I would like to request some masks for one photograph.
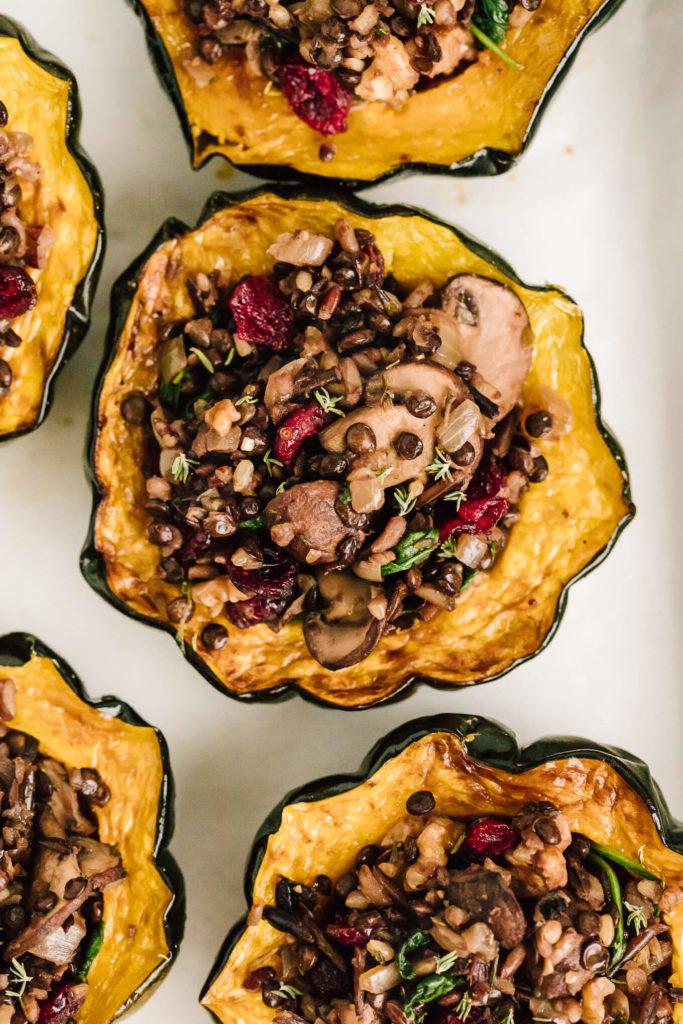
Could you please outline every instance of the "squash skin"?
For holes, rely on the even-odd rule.
[[[560,367],[565,391],[581,409],[581,424],[547,450],[549,459],[557,460],[560,447],[570,439],[573,448],[565,468],[569,477],[579,476],[583,493],[590,493],[600,509],[595,521],[575,525],[576,547],[548,594],[529,597],[536,584],[518,577],[515,593],[496,590],[497,569],[455,612],[386,638],[369,658],[353,668],[334,672],[322,668],[306,651],[300,625],[290,624],[275,636],[265,625],[239,631],[223,617],[231,642],[220,652],[194,651],[192,642],[208,619],[195,615],[185,633],[187,659],[221,691],[242,700],[279,699],[295,689],[318,703],[353,709],[400,698],[421,681],[444,688],[495,678],[543,648],[555,631],[566,605],[566,586],[601,561],[635,511],[631,502],[625,461],[616,441],[600,421],[597,382],[582,340],[582,320],[577,307],[558,289],[527,289],[502,260],[449,225],[411,207],[371,205],[343,194],[299,192],[287,187],[272,187],[241,195],[214,194],[200,218],[200,235],[186,236],[191,269],[203,266],[197,239],[210,248],[212,257],[231,255],[235,281],[245,272],[267,273],[273,262],[264,250],[280,231],[316,224],[323,230],[342,215],[376,233],[390,269],[406,284],[433,273],[436,281],[466,267],[510,283],[528,304],[538,303],[532,318],[538,339],[547,315],[553,322],[545,334],[566,330],[571,337],[561,364],[551,345],[534,363],[541,383]],[[153,576],[158,552],[145,540],[146,513],[127,515],[120,505],[142,498],[142,477],[135,463],[140,449],[138,434],[132,437],[117,408],[125,390],[150,390],[155,379],[154,365],[149,363],[141,381],[132,356],[116,356],[122,333],[141,311],[133,302],[142,272],[161,245],[172,245],[188,233],[185,225],[171,219],[114,288],[106,354],[95,393],[88,461],[95,494],[89,534],[81,556],[81,570],[91,586],[123,612],[176,633],[165,617],[166,602],[181,593],[179,587],[162,583]],[[523,572],[533,549],[532,541],[513,555],[515,531],[502,558],[516,559]],[[239,254],[219,240],[225,236],[206,223],[216,217],[241,244]],[[526,527],[537,530],[550,508],[540,496]],[[487,596],[501,608],[495,625],[479,614],[486,604]],[[566,542],[571,535],[563,510],[554,508]],[[126,388],[118,394],[111,382],[122,374]],[[138,342],[142,357],[157,343]],[[128,552],[123,554],[118,540],[125,535]],[[405,237],[414,238],[414,250],[405,245]],[[526,494],[522,507],[530,507],[532,495]],[[532,489],[539,497],[548,482]],[[577,491],[567,497],[573,508]]]
[[[323,136],[304,125],[290,110],[283,96],[264,94],[265,78],[261,84],[246,75],[237,61],[223,57],[215,69],[228,71],[229,82],[215,87],[209,114],[203,111],[202,94],[177,57],[192,43],[192,34],[176,0],[127,0],[144,25],[149,52],[162,85],[175,106],[196,170],[214,155],[220,155],[245,172],[269,179],[340,183],[358,190],[405,172],[448,174],[463,176],[494,175],[508,170],[524,152],[538,125],[545,108],[570,67],[584,38],[613,15],[625,0],[570,0],[571,10],[564,25],[567,0],[544,0],[546,15],[560,19],[561,32],[546,31],[541,40],[532,33],[521,40],[518,33],[507,45],[510,54],[523,63],[533,59],[534,50],[547,54],[537,82],[520,81],[520,73],[489,54],[456,78],[408,99],[407,116],[376,103],[351,114],[349,132],[332,137],[338,154],[327,164],[317,156]],[[468,134],[457,144],[438,129],[439,123],[466,125]],[[224,110],[237,111],[246,94],[250,97],[242,115],[223,122]],[[429,160],[410,152],[410,140],[417,141]],[[516,93],[516,108],[505,108],[505,98]],[[377,139],[387,139],[385,153],[376,148]],[[496,112],[500,117],[492,130],[489,123]],[[284,126],[280,132],[271,127],[276,121]],[[427,133],[423,127],[432,123],[435,127]],[[493,86],[489,94],[481,86]]]
[[[247,905],[274,903],[275,886],[281,874],[308,885],[322,872],[336,879],[353,866],[358,848],[377,841],[405,811],[405,801],[412,792],[427,788],[435,794],[438,813],[475,817],[482,814],[511,815],[529,800],[552,800],[569,816],[571,829],[619,849],[635,860],[643,843],[643,864],[670,883],[683,884],[683,823],[674,820],[646,764],[624,750],[575,737],[546,737],[521,750],[513,733],[497,722],[474,715],[446,714],[416,719],[390,732],[372,748],[357,773],[329,776],[292,790],[268,815],[257,834],[247,862],[244,891]],[[268,963],[272,954],[282,943],[282,935],[264,920],[250,928],[245,915],[228,934],[199,998],[220,1024],[235,1024],[244,1019],[256,1024],[270,1024],[278,1010],[265,1008],[259,991],[249,993],[240,986],[252,962]],[[672,984],[679,985],[683,976],[683,899],[671,915],[663,915],[672,930],[674,949]],[[683,1022],[683,1006],[674,1008],[674,1024]]]
[[[14,633],[0,636],[0,677],[10,676],[16,684],[16,713],[10,725],[37,738],[46,752],[70,766],[96,766],[113,794],[106,807],[94,809],[103,841],[118,844],[128,875],[119,885],[104,893],[105,940],[87,976],[92,987],[76,1017],[77,1024],[108,1024],[148,997],[173,964],[183,935],[185,916],[185,893],[182,875],[168,848],[174,825],[173,811],[174,787],[164,735],[150,726],[129,706],[113,696],[91,701],[77,676],[60,657],[29,633]],[[114,769],[125,764],[125,775],[119,787]],[[131,795],[137,782],[141,796],[131,804]],[[127,933],[132,920],[137,931],[132,938]]]
[[[43,204],[30,191],[27,201],[39,213],[55,216],[56,202],[63,202],[66,208],[59,213],[60,221],[54,226],[58,238],[38,279],[38,301],[34,309],[11,324],[22,335],[22,345],[9,356],[15,379],[9,394],[0,401],[0,442],[23,435],[41,425],[50,408],[56,376],[81,343],[89,327],[91,309],[104,255],[105,243],[103,190],[99,175],[79,143],[81,108],[76,80],[68,68],[54,56],[41,48],[23,27],[0,14],[0,94],[10,110],[10,129],[28,131],[34,138],[34,154],[42,168],[42,190],[48,196]],[[41,115],[54,102],[55,116],[49,123],[60,130],[60,141],[56,153],[50,149],[50,132],[43,134],[43,126],[26,118],[27,101],[18,109],[14,100],[26,83],[41,92],[37,100]],[[78,238],[80,259],[73,258]]]

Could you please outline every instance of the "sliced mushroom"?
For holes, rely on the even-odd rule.
[[[268,378],[264,394],[264,402],[272,420],[276,425],[293,409],[292,396],[295,389],[295,377],[303,368],[306,363],[306,358],[298,358],[285,364],[270,374]]]
[[[452,318],[456,330],[447,339],[441,331],[442,345],[432,358],[453,369],[461,361],[472,363],[484,378],[500,392],[498,419],[504,417],[520,398],[523,385],[531,365],[533,335],[526,307],[514,291],[500,283],[478,275],[460,274],[452,278],[442,290],[442,311]]]
[[[411,361],[388,369],[370,379],[366,387],[366,396],[387,395],[387,400],[359,407],[324,430],[320,436],[321,443],[328,451],[339,453],[346,451],[346,437],[350,428],[356,424],[364,424],[371,428],[376,439],[375,451],[356,457],[348,480],[362,479],[372,474],[381,474],[382,488],[392,487],[414,479],[425,482],[427,478],[426,469],[434,458],[436,432],[443,420],[445,410],[470,399],[470,393],[461,380],[447,369],[422,361]],[[422,443],[422,452],[417,458],[409,459],[401,458],[396,451],[395,442],[401,433],[415,433]],[[403,401],[414,392],[424,392],[434,400],[435,409],[432,414],[423,418],[412,414]],[[478,462],[482,446],[481,437],[477,436],[472,439],[478,457],[463,472],[463,477],[470,478]]]
[[[368,604],[376,590],[368,583],[347,570],[319,574],[318,586],[321,597],[326,604],[325,611],[309,614],[304,623],[304,637],[310,653],[326,668],[336,670],[356,664],[369,655],[379,642],[384,628],[384,621],[376,619],[368,611]]]
[[[495,937],[504,949],[510,949],[522,942],[526,929],[526,921],[524,913],[515,894],[499,873],[479,867],[475,867],[458,872],[453,872],[448,887],[448,897],[452,904],[461,908],[469,914],[471,920],[486,923],[491,929]]]
[[[354,665],[365,659],[375,648],[379,642],[383,631],[383,622],[371,616],[366,621],[356,624],[338,623],[327,623],[320,613],[311,613],[304,622],[304,637],[309,651],[322,666],[331,670],[337,670]]]

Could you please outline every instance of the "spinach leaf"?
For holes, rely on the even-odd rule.
[[[265,520],[262,515],[258,515],[245,520],[237,524],[236,529],[237,531],[244,530],[256,530],[265,526]]]
[[[509,13],[508,0],[477,0],[475,12],[472,21],[489,39],[498,44],[504,40],[506,32],[509,26]]]
[[[426,531],[414,531],[407,534],[396,547],[396,557],[394,561],[382,567],[382,575],[388,575],[403,571],[413,566],[421,565],[427,559],[438,543],[439,537],[438,530],[433,529]]]
[[[410,935],[397,951],[396,958],[396,966],[402,978],[409,979],[416,977],[412,964],[408,958],[409,953],[426,945],[430,940],[430,936],[425,932],[421,930],[417,930]]]
[[[79,977],[85,981],[94,961],[102,946],[104,938],[104,922],[100,921],[93,929],[87,943],[79,970]]]
[[[461,976],[455,976],[447,973],[439,975],[435,974],[425,977],[416,983],[410,995],[403,1005],[403,1009],[407,1017],[416,1024],[424,1018],[424,1012],[419,1009],[424,1004],[431,1002],[447,994],[454,989],[465,986],[465,979]]]
[[[176,411],[178,408],[183,380],[188,370],[184,369],[179,372],[170,382],[161,381],[159,388],[159,394],[162,404]]]

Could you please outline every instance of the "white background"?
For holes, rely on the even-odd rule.
[[[0,633],[15,629],[33,632],[67,658],[93,695],[113,692],[127,700],[168,737],[177,784],[177,830],[173,847],[187,881],[188,923],[180,958],[166,981],[135,1018],[141,1024],[209,1021],[196,999],[226,931],[243,911],[242,872],[252,835],[271,806],[292,786],[333,771],[354,769],[375,739],[412,716],[447,711],[479,712],[507,723],[525,743],[549,733],[576,734],[624,746],[648,761],[674,812],[683,817],[681,625],[681,385],[683,381],[681,316],[682,148],[681,141],[683,22],[680,0],[629,0],[605,27],[588,40],[519,167],[498,179],[403,178],[365,193],[369,199],[413,202],[457,223],[502,253],[526,281],[561,283],[585,308],[588,340],[601,379],[605,417],[627,451],[638,514],[604,565],[572,590],[562,628],[546,652],[496,683],[449,693],[424,690],[395,705],[355,714],[318,709],[298,699],[272,706],[241,706],[215,691],[185,662],[169,636],[126,618],[93,593],[79,575],[78,558],[91,506],[81,461],[91,389],[102,349],[111,284],[170,214],[193,222],[212,189],[246,187],[254,182],[219,161],[192,173],[179,124],[147,58],[141,26],[123,0],[3,0],[3,11],[19,20],[76,71],[84,107],[83,142],[102,173],[107,197],[108,253],[89,337],[58,380],[56,401],[46,424],[34,434],[0,449]]]

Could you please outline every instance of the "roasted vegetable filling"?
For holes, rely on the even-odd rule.
[[[36,739],[0,723],[0,814],[2,821],[0,862],[0,1024],[68,1024],[86,997],[88,972],[103,940],[102,892],[125,877],[118,850],[100,841],[93,808],[106,805],[111,794],[95,768],[69,768],[40,751]],[[0,709],[5,719],[14,714],[14,683],[3,679],[0,691]]]
[[[483,49],[493,50],[505,61],[519,67],[500,47],[510,27],[520,25],[540,6],[541,0],[394,0],[385,3],[360,0],[297,0],[293,3],[282,3],[277,0],[184,0],[185,13],[197,30],[197,54],[186,66],[202,86],[212,79],[212,68],[228,50],[243,50],[247,66],[253,74],[267,77],[273,86],[281,90],[296,115],[326,137],[346,131],[346,118],[354,102],[379,101],[400,106],[412,92],[467,68]],[[334,157],[333,146],[322,146],[321,159]]]
[[[244,979],[244,989],[261,992],[265,1005],[277,1010],[275,1024],[382,1024],[518,1024],[522,1022],[651,1024],[672,1021],[672,1005],[683,998],[683,992],[670,986],[672,940],[661,914],[671,911],[680,891],[664,890],[656,877],[615,850],[595,844],[581,834],[571,832],[566,818],[551,802],[526,803],[512,819],[487,818],[466,822],[437,814],[433,793],[421,790],[407,799],[407,812],[378,843],[358,850],[355,869],[335,880],[321,874],[311,886],[282,877],[276,888],[276,906],[252,907],[249,924],[263,917],[284,935],[276,963],[257,964]]]
[[[12,328],[12,322],[35,307],[37,299],[36,285],[27,268],[42,268],[55,238],[50,228],[26,223],[20,210],[22,187],[35,188],[40,178],[40,167],[30,157],[33,141],[31,136],[23,132],[7,130],[9,115],[6,106],[0,100],[0,351],[3,355],[21,344],[21,336]],[[9,393],[12,383],[12,369],[8,358],[0,358],[0,398]]]
[[[166,610],[181,635],[199,603],[241,628],[264,622],[274,629],[303,614],[305,639],[313,656],[329,669],[355,664],[373,651],[382,635],[454,607],[502,552],[523,491],[549,473],[535,439],[551,439],[569,428],[572,410],[561,397],[546,388],[521,407],[521,392],[532,360],[531,331],[526,309],[513,290],[487,278],[461,273],[439,288],[425,280],[409,293],[387,274],[373,235],[341,220],[334,239],[304,231],[281,235],[268,251],[277,260],[272,277],[247,277],[232,287],[227,276],[201,274],[186,282],[197,316],[159,323],[160,374],[157,394],[128,393],[121,406],[124,420],[148,428],[145,463],[149,541],[160,548],[159,574],[184,590]],[[201,643],[216,650],[229,640],[226,627],[217,621],[204,628]]]

